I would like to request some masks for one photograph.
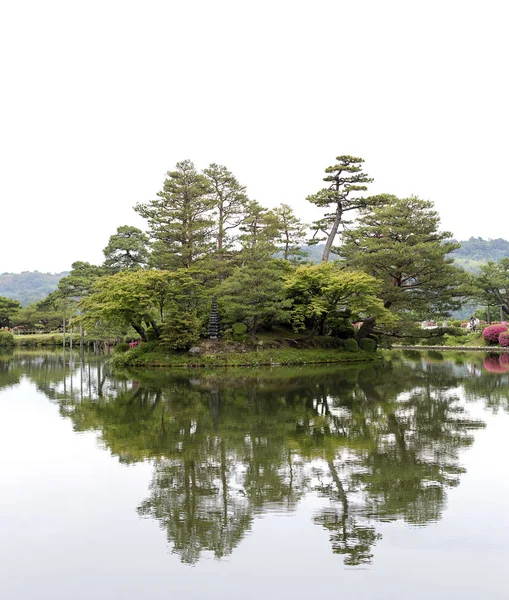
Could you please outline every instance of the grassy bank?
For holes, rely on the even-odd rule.
[[[348,351],[340,347],[319,347],[320,342],[315,340],[313,347],[289,347],[281,344],[276,347],[264,348],[259,342],[258,345],[205,340],[199,346],[201,354],[191,356],[187,353],[169,353],[154,343],[147,343],[121,353],[116,353],[111,360],[116,367],[187,367],[194,368],[223,367],[295,365],[338,363],[348,363],[378,360],[379,354],[360,350]]]

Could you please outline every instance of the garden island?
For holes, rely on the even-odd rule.
[[[211,164],[200,173],[189,159],[178,163],[169,171],[156,198],[133,208],[147,223],[146,231],[127,225],[119,226],[104,249],[104,263],[100,266],[76,260],[70,273],[59,280],[57,289],[24,309],[18,301],[0,297],[0,345],[58,344],[115,348],[114,362],[121,365],[192,366],[288,364],[374,360],[376,348],[395,344],[464,347],[509,346],[509,337],[503,315],[508,314],[509,258],[484,264],[474,275],[455,264],[451,255],[459,246],[448,232],[439,230],[440,220],[432,202],[415,196],[403,199],[390,194],[369,195],[370,178],[364,171],[363,158],[343,155],[325,169],[324,186],[305,198],[319,215],[315,222],[307,224],[297,219],[295,206],[284,203],[270,210],[249,196],[247,190],[225,166]],[[42,335],[22,335],[28,331]]]

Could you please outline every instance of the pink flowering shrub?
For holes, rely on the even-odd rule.
[[[139,344],[139,342],[135,341],[129,343],[129,347],[132,348],[137,347]]]
[[[509,331],[503,331],[499,334],[498,338],[498,342],[500,346],[505,347],[509,347]]]
[[[491,325],[485,328],[482,335],[484,340],[490,344],[497,344],[499,340],[499,335],[503,332],[507,331],[507,326],[504,324],[494,324],[496,325]]]

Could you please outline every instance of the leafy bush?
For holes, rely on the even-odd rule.
[[[497,344],[499,340],[500,333],[507,331],[507,326],[504,324],[497,324],[486,327],[483,332],[483,338],[487,343],[492,344]]]
[[[499,334],[498,341],[499,345],[503,347],[509,347],[509,331],[503,331]]]
[[[359,347],[356,340],[354,338],[351,338],[343,340],[343,344],[342,344],[345,351],[351,352],[355,352],[357,351]]]
[[[366,352],[375,352],[376,348],[377,345],[375,340],[368,338],[364,338],[360,340],[359,339],[358,345],[360,349]]]
[[[2,330],[0,330],[0,346],[13,346],[14,344],[14,338],[12,334],[8,331]]]
[[[231,328],[233,332],[233,339],[236,341],[247,341],[247,335],[248,327],[243,323],[238,322],[232,324]]]
[[[454,320],[451,322],[451,326],[454,327],[461,327],[461,321],[459,320]]]
[[[120,342],[122,343],[118,343],[114,348],[114,353],[123,353],[129,350],[131,348],[130,347],[129,343],[125,342]]]

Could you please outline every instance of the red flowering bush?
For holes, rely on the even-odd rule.
[[[483,330],[483,339],[490,344],[497,344],[499,340],[499,335],[503,332],[507,331],[507,326],[504,324],[494,324],[496,325],[491,325],[487,327]]]
[[[498,341],[499,345],[503,347],[509,347],[509,331],[503,331],[499,334]]]

